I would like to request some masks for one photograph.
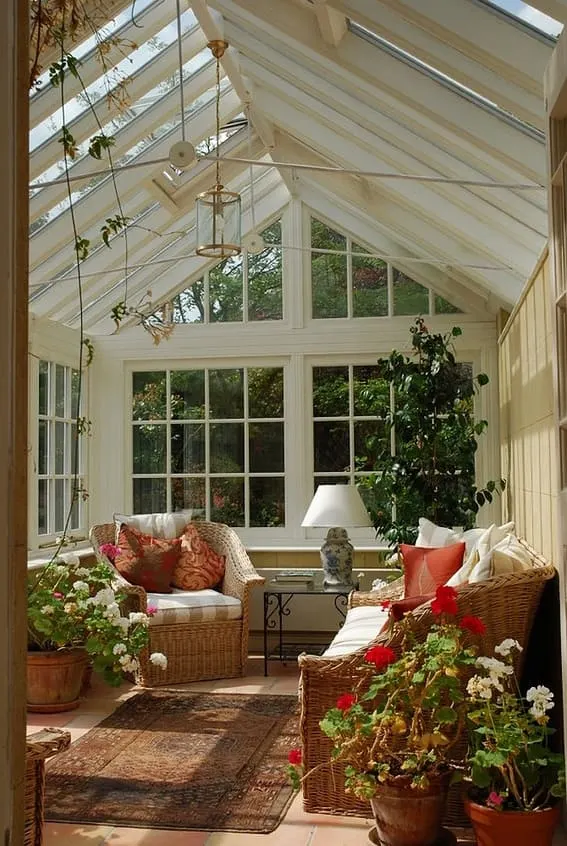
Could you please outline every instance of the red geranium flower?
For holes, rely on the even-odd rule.
[[[373,646],[365,654],[365,660],[369,663],[374,664],[377,670],[385,669],[388,665],[396,661],[396,654],[391,648],[380,645]]]
[[[486,632],[486,627],[482,620],[475,616],[468,615],[463,617],[459,624],[460,627],[469,631],[474,634],[482,635]]]
[[[457,612],[457,603],[456,601],[457,593],[452,587],[446,586],[439,586],[436,591],[436,598],[432,601],[431,606],[432,613],[435,615],[446,613],[450,615],[455,615]]]
[[[380,608],[383,610],[387,610],[391,608],[392,602],[391,600],[386,600],[380,603]]]
[[[339,709],[344,712],[348,711],[356,702],[356,695],[347,693],[342,695],[341,695],[337,701],[336,706]]]
[[[298,748],[294,748],[289,751],[288,756],[288,760],[290,764],[295,765],[300,765],[302,762],[302,750]]]

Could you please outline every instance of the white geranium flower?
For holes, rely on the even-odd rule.
[[[491,675],[499,677],[513,674],[513,667],[497,659],[485,656],[481,656],[476,659],[476,665],[488,670]]]
[[[117,655],[121,655],[125,653],[126,653],[127,649],[126,645],[123,643],[117,643],[113,648],[113,654]]]
[[[78,556],[74,553],[65,553],[62,557],[68,566],[73,567],[80,567],[80,560]]]
[[[553,699],[555,695],[545,686],[540,685],[528,689],[525,699],[533,705],[528,711],[537,719],[544,717],[546,711],[554,707]]]
[[[148,623],[149,619],[146,613],[140,612],[130,612],[129,617],[129,621],[131,625],[142,623]]]
[[[125,635],[127,633],[130,625],[129,619],[125,617],[120,617],[114,620],[114,624],[120,628]]]
[[[114,591],[110,588],[103,588],[97,592],[97,593],[93,598],[93,603],[97,605],[109,605],[115,602],[115,596]]]
[[[119,663],[123,666],[128,663],[132,660],[132,656],[127,653],[125,653],[121,655],[119,659]]]
[[[139,668],[139,661],[135,658],[128,654],[124,654],[119,658],[119,662],[125,672],[136,672]]]
[[[76,591],[80,591],[89,590],[89,585],[85,582],[80,580],[73,582],[73,589]]]
[[[74,613],[77,609],[77,604],[73,602],[68,602],[70,603],[65,603],[64,608],[64,610],[66,614],[70,614]]]
[[[47,616],[51,615],[55,612],[54,611],[53,607],[49,605],[46,605],[42,607],[41,612],[42,614]]]
[[[103,612],[103,617],[113,621],[120,618],[120,611],[119,607],[117,603],[114,602],[108,605],[107,605]]]
[[[492,697],[492,683],[490,677],[472,676],[467,685],[467,691],[472,697],[479,698],[490,700]]]
[[[76,572],[76,575],[83,577],[89,576],[90,574],[89,568],[85,567],[78,567],[75,572]]]
[[[518,652],[522,652],[522,648],[517,640],[510,638],[506,638],[498,645],[494,648],[494,652],[503,656],[504,657],[508,657],[513,649],[517,650]]]
[[[164,654],[160,653],[152,653],[149,658],[150,662],[156,665],[165,670],[167,667],[167,658]]]

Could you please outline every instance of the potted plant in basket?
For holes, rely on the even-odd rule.
[[[507,639],[495,648],[495,657],[479,657],[476,662],[480,672],[469,680],[467,690],[470,697],[468,720],[471,738],[470,764],[472,787],[465,805],[473,826],[479,846],[493,846],[504,843],[512,843],[517,846],[551,846],[554,829],[559,819],[560,811],[557,799],[565,794],[565,768],[563,755],[550,749],[550,739],[554,731],[549,725],[548,711],[554,707],[553,694],[547,687],[540,685],[528,689],[524,698],[520,693],[512,665],[513,652],[522,648],[515,640]]]
[[[138,613],[122,614],[121,606],[126,596],[117,584],[115,575],[104,562],[88,567],[82,565],[76,555],[55,558],[28,579],[28,710],[44,712],[66,711],[77,706],[86,667],[91,665],[111,685],[119,685],[125,673],[135,673],[138,668],[138,654],[148,646],[149,614]],[[149,656],[152,662],[165,668],[168,660],[160,652]]]
[[[416,619],[410,614],[394,624],[400,645],[400,657],[388,646],[377,645],[368,649],[364,659],[376,669],[369,684],[363,681],[354,691],[345,692],[320,723],[321,730],[333,741],[331,762],[345,764],[345,791],[370,800],[376,820],[376,841],[391,846],[432,846],[443,833],[441,822],[447,791],[459,757],[457,750],[466,722],[465,680],[475,662],[476,652],[474,636],[486,630],[478,617],[464,617],[459,623],[455,618],[458,609],[454,588],[439,587],[430,609],[437,619],[426,635],[419,637],[414,628]],[[296,788],[315,771],[303,773],[300,750],[290,750],[289,773]]]

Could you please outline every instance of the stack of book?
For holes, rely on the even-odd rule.
[[[307,585],[313,585],[315,577],[315,572],[311,570],[299,570],[287,570],[276,573],[274,577],[274,581],[279,584],[298,585],[306,586]]]

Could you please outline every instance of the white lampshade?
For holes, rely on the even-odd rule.
[[[311,502],[301,525],[305,527],[369,527],[373,525],[363,501],[357,488],[351,485],[343,484],[335,484],[333,485],[319,485]]]

